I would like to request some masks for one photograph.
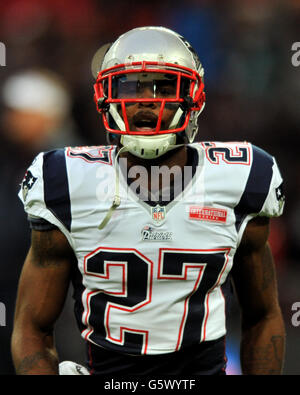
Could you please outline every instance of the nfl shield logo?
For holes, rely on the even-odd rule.
[[[165,207],[162,207],[158,205],[156,206],[151,208],[152,218],[153,221],[157,223],[159,223],[163,221],[165,219],[166,211]]]

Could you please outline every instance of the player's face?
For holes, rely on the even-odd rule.
[[[138,78],[131,76],[128,80],[122,81],[120,80],[118,84],[118,98],[151,99],[161,99],[176,98],[176,84],[177,79],[164,78],[156,79],[154,75],[144,74]],[[145,133],[154,131],[156,128],[161,108],[161,102],[145,101],[144,102],[132,103],[127,103],[125,108],[130,130],[133,131],[145,132]],[[166,104],[162,114],[160,130],[168,129],[178,107],[178,104]]]

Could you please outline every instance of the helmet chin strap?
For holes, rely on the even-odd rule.
[[[118,152],[115,158],[114,162],[116,171],[115,186],[115,194],[112,205],[111,206],[105,217],[102,221],[98,227],[99,230],[102,230],[107,224],[111,218],[113,213],[118,206],[120,205],[121,201],[119,194],[119,167],[117,161],[118,158],[121,153],[128,151],[128,147],[122,147]]]
[[[146,156],[140,156],[136,154],[136,144],[134,139],[141,138],[145,139],[161,138],[169,135],[155,136],[141,136],[121,135],[124,137],[128,137],[129,139],[125,139],[126,144],[120,149],[115,157],[114,162],[114,166],[116,171],[115,184],[115,195],[112,204],[105,217],[99,225],[98,229],[101,230],[105,227],[110,220],[114,211],[120,206],[121,200],[119,190],[119,175],[120,169],[117,161],[120,154],[125,152],[129,152],[136,156],[143,158],[146,158]],[[186,144],[168,144],[166,145],[164,150],[160,150],[163,152],[156,156],[150,157],[147,159],[153,159],[158,157],[171,150],[180,147]],[[172,134],[175,139],[175,143],[176,143],[176,135]],[[131,140],[130,137],[134,137]],[[122,143],[122,137],[120,142]]]

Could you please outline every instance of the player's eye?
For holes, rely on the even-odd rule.
[[[176,87],[175,87],[171,85],[158,85],[156,91],[156,96],[159,97],[175,97],[176,95]]]
[[[135,81],[128,81],[125,79],[119,78],[117,79],[113,79],[112,82],[112,98],[134,98],[136,94],[137,90],[137,82]]]

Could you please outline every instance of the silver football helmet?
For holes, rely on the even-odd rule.
[[[132,30],[120,36],[112,45],[103,47],[95,57],[92,67],[97,80],[94,86],[96,107],[103,119],[104,125],[109,135],[119,136],[121,144],[131,153],[141,158],[150,159],[156,158],[175,148],[181,143],[192,143],[198,131],[197,119],[205,104],[204,81],[204,70],[196,53],[188,42],[181,36],[173,31],[163,27],[140,27]],[[131,109],[135,104],[144,108],[132,121],[129,115]],[[156,106],[157,112],[155,116],[148,111],[150,106]],[[102,60],[99,65],[99,56]]]

